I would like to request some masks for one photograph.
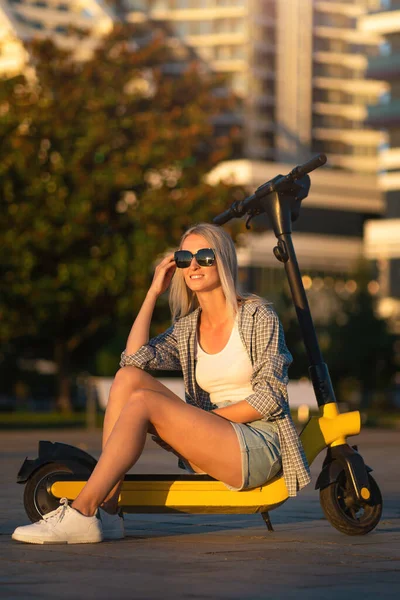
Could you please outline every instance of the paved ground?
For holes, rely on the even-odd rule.
[[[312,484],[295,499],[290,500],[270,515],[276,531],[269,534],[259,515],[220,516],[216,515],[127,515],[126,522],[128,535],[125,540],[86,546],[38,546],[19,544],[9,538],[15,526],[27,523],[22,501],[23,487],[15,484],[16,474],[25,456],[35,457],[38,439],[56,440],[78,445],[97,456],[100,448],[100,432],[61,431],[0,433],[0,448],[2,482],[0,504],[0,598],[41,599],[59,598],[108,600],[112,599],[230,599],[253,600],[278,599],[327,599],[354,600],[355,595],[367,599],[398,599],[400,595],[400,512],[399,431],[366,430],[357,438],[362,456],[374,469],[374,475],[381,488],[385,501],[383,518],[375,531],[363,537],[348,537],[336,531],[323,517],[318,498]],[[139,472],[178,472],[175,458],[149,441],[144,454],[133,471]],[[312,467],[314,483],[321,466],[321,456]]]

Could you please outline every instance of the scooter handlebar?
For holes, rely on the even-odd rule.
[[[327,162],[327,158],[325,154],[319,154],[311,159],[305,163],[301,165],[296,166],[286,177],[292,180],[298,179],[310,172],[323,165]]]
[[[233,213],[232,208],[229,208],[229,209],[220,214],[212,220],[217,225],[222,225],[229,221],[230,220],[236,217],[236,214]]]
[[[323,165],[327,162],[327,158],[325,154],[319,154],[301,165],[296,166],[290,173],[285,176],[278,176],[259,187],[255,193],[241,201],[235,201],[230,208],[214,218],[213,222],[218,225],[223,225],[233,218],[238,218],[242,216],[252,209],[257,200],[257,197],[261,195],[265,196],[273,192],[278,192],[282,189],[289,183],[301,178],[308,173]]]

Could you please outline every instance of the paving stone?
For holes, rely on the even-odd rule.
[[[372,466],[384,498],[383,517],[377,528],[367,536],[349,537],[337,532],[324,518],[314,484],[270,514],[275,530],[269,533],[259,515],[196,515],[174,514],[126,515],[127,538],[121,541],[90,545],[34,546],[13,542],[10,536],[15,527],[28,522],[23,507],[23,487],[15,483],[16,474],[25,456],[36,457],[38,440],[46,439],[79,445],[96,457],[100,454],[101,432],[88,433],[84,431],[2,432],[0,443],[2,478],[0,505],[0,599],[110,599],[165,600],[181,598],[191,600],[271,600],[279,599],[314,600],[352,600],[359,595],[366,599],[398,600],[400,596],[400,482],[398,475],[398,456],[400,436],[398,431],[365,430],[358,438],[360,451],[367,463]],[[132,472],[141,473],[179,473],[174,455],[164,452],[149,439],[143,456]],[[313,483],[319,473],[323,456],[312,465]]]

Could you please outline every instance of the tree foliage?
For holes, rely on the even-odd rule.
[[[309,290],[307,295],[320,346],[339,400],[348,400],[351,396],[350,391],[358,391],[362,407],[366,408],[371,405],[373,395],[378,391],[383,392],[391,388],[396,370],[393,350],[396,337],[389,330],[388,323],[377,315],[376,299],[368,290],[368,284],[372,277],[370,265],[365,262],[360,262],[349,277],[348,283],[353,284],[346,287],[343,280],[337,279],[336,285],[332,277],[328,277],[323,290]],[[288,293],[280,295],[279,302],[282,313],[287,343],[294,356],[294,362],[290,370],[290,376],[295,379],[308,375],[308,360],[293,307]]]
[[[2,241],[0,260],[0,334],[4,342],[26,336],[44,338],[51,345],[61,373],[71,353],[103,326],[118,319],[131,320],[145,294],[153,262],[159,253],[175,246],[183,230],[192,223],[209,219],[227,206],[232,190],[225,186],[210,187],[203,177],[218,162],[229,155],[229,139],[215,136],[211,117],[229,109],[230,98],[220,99],[214,92],[218,82],[194,63],[183,70],[169,68],[177,62],[162,36],[139,50],[132,42],[132,29],[122,26],[115,29],[87,62],[76,62],[71,53],[59,49],[49,40],[32,42],[29,48],[36,74],[34,79],[22,75],[3,82],[0,89],[0,192],[1,196],[0,233]],[[64,376],[64,396],[68,395]]]

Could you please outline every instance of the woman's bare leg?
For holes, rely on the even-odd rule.
[[[83,514],[92,515],[124,475],[135,463],[142,453],[149,425],[153,426],[159,436],[180,454],[197,465],[205,472],[216,478],[236,487],[240,486],[242,480],[241,457],[239,445],[235,432],[229,421],[220,417],[184,403],[179,398],[149,389],[142,389],[133,393],[123,409],[109,436],[102,454],[97,465],[87,483],[72,506]]]
[[[104,449],[111,433],[123,409],[134,391],[145,388],[153,390],[164,394],[175,399],[179,399],[176,395],[153,377],[144,371],[133,366],[122,367],[117,373],[111,388],[103,425],[102,448]],[[115,513],[118,509],[118,500],[123,479],[121,479],[114,487],[107,496],[101,506],[109,513]],[[152,425],[150,425],[148,433],[156,433]],[[196,469],[196,465],[192,466]]]

